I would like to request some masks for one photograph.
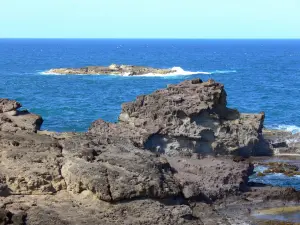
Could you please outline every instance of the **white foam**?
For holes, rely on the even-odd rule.
[[[170,69],[175,71],[177,71],[169,74],[176,75],[188,75],[203,74],[211,74],[210,72],[196,71],[197,72],[190,71],[186,71],[180,67],[174,67]]]
[[[294,133],[292,134],[299,133],[300,131],[300,127],[299,127],[295,125],[280,125],[271,127],[273,129],[284,130],[290,132]]]
[[[44,72],[39,72],[39,74],[44,75],[64,75],[62,74],[54,73],[50,71],[42,71]]]
[[[211,73],[214,74],[222,74],[231,73],[235,73],[238,71],[234,70],[217,70]]]

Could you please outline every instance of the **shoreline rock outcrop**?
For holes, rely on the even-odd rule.
[[[299,155],[300,157],[300,133],[296,133],[294,134],[291,132],[283,130],[272,130],[264,129],[263,132],[264,139],[270,143],[270,146],[275,155]]]
[[[149,74],[159,74],[164,75],[174,73],[177,71],[173,69],[161,69],[149,67],[142,66],[124,65],[111,64],[111,65],[106,67],[104,66],[90,66],[78,68],[59,68],[51,69],[45,73],[53,74],[57,74],[68,75],[66,74],[75,75],[112,75],[131,76],[135,76]]]
[[[248,156],[253,155],[271,155],[272,153],[268,147],[262,145],[263,141],[262,132],[264,117],[264,113],[256,114],[248,114],[240,113],[234,109],[227,108],[226,93],[223,85],[212,80],[203,83],[200,79],[191,80],[185,81],[177,85],[169,85],[166,89],[162,89],[148,95],[137,96],[136,101],[123,104],[118,124],[110,124],[100,120],[94,122],[89,130],[90,133],[105,133],[109,135],[123,136],[125,138],[130,138],[136,146],[143,147],[154,152],[165,154],[170,156],[199,154],[218,155],[227,155],[227,154]]]
[[[26,110],[19,110],[22,106],[20,103],[14,100],[4,99],[0,98],[0,131],[14,132],[24,130],[31,131],[35,132],[40,129],[43,122],[43,120],[41,116],[34,114],[31,113]]]
[[[167,224],[183,224],[187,225],[206,224],[240,224],[251,221],[247,207],[257,207],[257,201],[268,192],[266,188],[252,187],[248,186],[248,176],[253,173],[253,163],[242,157],[233,157],[233,155],[247,156],[259,154],[269,155],[269,149],[257,149],[261,146],[264,114],[242,114],[226,107],[226,94],[223,85],[211,80],[205,83],[198,79],[180,83],[144,96],[139,96],[136,101],[123,105],[119,123],[115,124],[99,120],[95,121],[87,133],[75,133],[55,134],[39,131],[43,118],[20,109],[21,104],[13,100],[0,99],[0,223],[20,225],[87,224],[130,224],[134,225]],[[227,207],[227,203],[240,207],[238,216],[234,207]],[[298,198],[298,193],[286,189],[285,193],[292,193]],[[270,201],[264,198],[268,205]]]

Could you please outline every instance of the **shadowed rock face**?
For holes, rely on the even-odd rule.
[[[159,90],[149,95],[145,95],[137,97],[136,101],[128,103],[122,104],[122,111],[119,117],[119,124],[107,124],[101,120],[93,123],[89,131],[92,133],[97,133],[105,131],[106,134],[111,135],[117,134],[124,137],[129,138],[138,146],[143,147],[152,151],[162,153],[170,156],[181,155],[201,154],[222,155],[229,154],[249,156],[259,154],[265,155],[270,153],[268,148],[258,150],[258,146],[262,139],[262,130],[264,118],[264,114],[242,114],[235,110],[226,107],[226,94],[223,85],[212,80],[205,82],[198,79],[190,81],[186,81],[176,85],[170,85],[165,89]]]
[[[125,65],[119,65],[113,64],[107,67],[103,66],[91,66],[79,68],[64,68],[52,69],[46,72],[48,73],[63,74],[69,74],[74,75],[78,74],[85,75],[114,75],[131,76],[149,74],[167,74],[176,72],[175,70],[169,69],[160,69],[148,67],[139,66]]]

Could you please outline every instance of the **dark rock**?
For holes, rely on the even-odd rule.
[[[8,212],[4,209],[0,208],[0,225],[4,225],[8,224],[9,220],[8,215],[7,217]]]
[[[285,141],[281,141],[283,142],[272,143],[272,147],[275,148],[281,148],[288,147],[287,143]]]

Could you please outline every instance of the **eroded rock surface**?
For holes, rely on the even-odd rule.
[[[146,96],[139,96],[135,102],[124,104],[119,123],[115,124],[100,120],[94,121],[88,133],[57,133],[46,131],[39,131],[42,121],[41,117],[18,109],[22,106],[16,101],[4,99],[0,101],[0,224],[25,224],[29,225],[46,224],[68,225],[79,224],[128,224],[139,225],[162,224],[186,224],[190,225],[241,224],[245,221],[250,221],[245,207],[241,207],[241,214],[228,214],[227,200],[233,198],[232,204],[241,206],[246,203],[251,207],[256,204],[255,200],[270,201],[277,197],[261,198],[266,193],[252,186],[253,193],[247,184],[249,175],[253,170],[253,165],[241,156],[238,160],[227,155],[242,155],[269,154],[265,149],[257,149],[261,144],[262,140],[261,132],[264,114],[241,114],[237,111],[226,107],[226,93],[222,85],[213,81],[203,82],[198,79],[170,86]],[[284,192],[299,200],[299,193],[291,190]]]
[[[20,132],[18,133],[0,132],[0,163],[1,169],[0,173],[2,176],[2,182],[6,185],[7,189],[6,191],[10,194],[37,194],[54,193],[64,188],[65,186],[64,181],[60,173],[60,171],[62,160],[62,151],[61,147],[56,140],[48,136],[43,135],[39,135],[35,133]]]
[[[261,155],[271,154],[270,150],[267,145],[264,149],[260,143],[262,140],[262,130],[264,118],[264,113],[256,114],[241,114],[236,110],[227,108],[226,95],[223,85],[212,80],[205,82],[197,79],[183,82],[177,85],[169,85],[166,89],[162,89],[148,95],[139,96],[134,102],[126,103],[122,105],[122,111],[119,118],[119,124],[109,124],[100,120],[93,123],[89,131],[96,134],[105,132],[108,135],[120,136],[131,139],[135,145],[148,149],[154,152],[162,153],[171,156],[199,154],[224,155],[224,154],[245,155],[245,156],[263,154]]]
[[[15,132],[25,130],[31,132],[35,132],[40,129],[41,126],[43,121],[41,117],[38,115],[30,113],[26,110],[18,110],[21,106],[22,105],[14,100],[4,99],[0,99],[0,131]]]
[[[107,67],[103,66],[90,66],[79,68],[62,68],[52,69],[46,72],[48,73],[63,74],[70,74],[77,75],[75,74],[88,75],[107,75],[105,74],[112,75],[133,76],[139,75],[150,74],[168,74],[176,72],[176,70],[172,69],[160,69],[148,67],[141,66],[125,65],[119,65],[113,64]]]
[[[206,202],[210,203],[217,199],[221,199],[227,196],[236,194],[246,190],[247,187],[248,177],[253,171],[253,167],[251,164],[244,162],[234,162],[229,158],[213,158],[195,159],[175,157],[168,157],[167,159],[171,166],[173,168],[177,171],[174,175],[177,180],[179,181],[182,188],[182,192],[185,198],[201,198]]]
[[[179,185],[175,180],[169,164],[150,152],[139,149],[135,147],[126,140],[112,140],[100,137],[96,137],[91,135],[82,135],[82,136],[63,142],[63,153],[66,160],[62,168],[62,174],[65,179],[68,189],[79,193],[84,190],[88,190],[94,193],[100,199],[107,201],[113,201],[143,197],[157,198],[159,199],[178,195],[180,191]]]

